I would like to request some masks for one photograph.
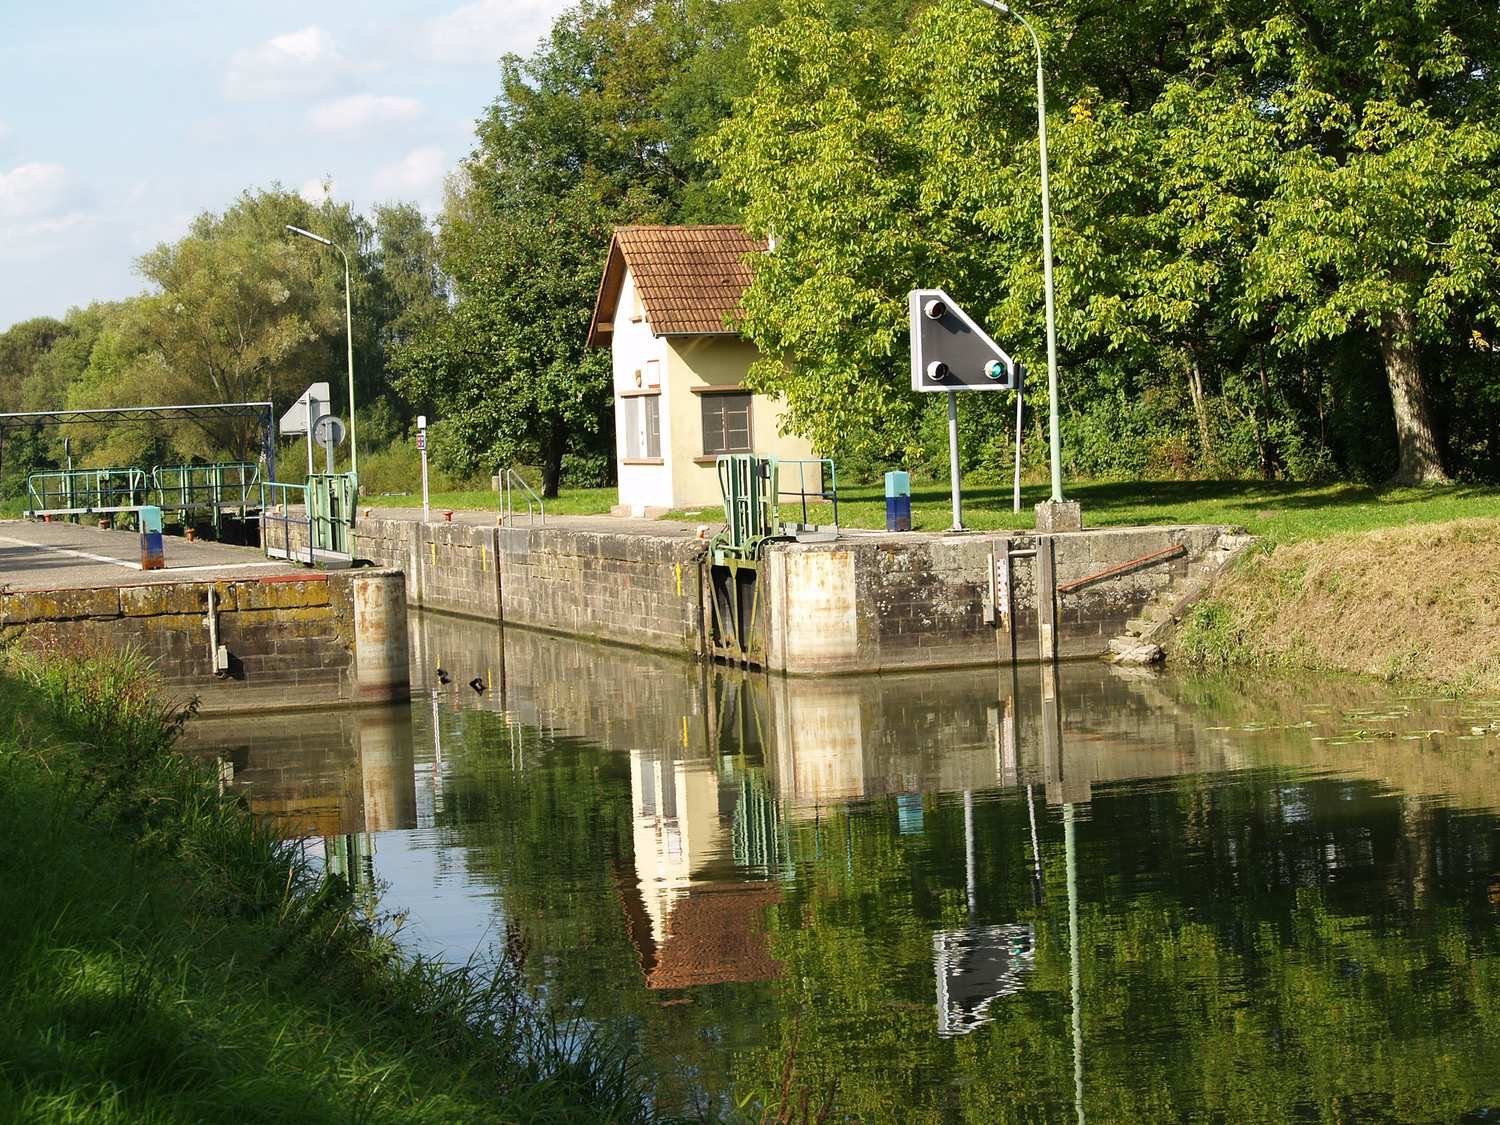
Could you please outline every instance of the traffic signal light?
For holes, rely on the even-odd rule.
[[[1021,367],[971,318],[942,289],[918,289],[909,293],[909,314],[911,334],[911,369],[913,390],[927,392],[950,391],[1015,390],[1021,375]]]

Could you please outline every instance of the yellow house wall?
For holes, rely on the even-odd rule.
[[[693,393],[693,387],[741,385],[758,352],[753,343],[728,335],[724,336],[666,337],[665,396],[662,441],[671,472],[674,507],[718,506],[722,500],[714,464],[698,464],[694,459],[704,455],[700,395]],[[807,439],[778,433],[781,400],[756,393],[752,399],[751,425],[752,441],[755,453],[787,459],[814,457]]]

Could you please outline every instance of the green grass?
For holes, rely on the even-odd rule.
[[[557,498],[544,502],[547,515],[588,515],[607,514],[618,502],[617,490],[613,486],[605,488],[562,488]],[[437,491],[430,494],[430,507],[437,512],[444,509],[498,511],[500,499],[493,490]],[[420,492],[362,496],[362,503],[374,507],[420,507],[422,502]],[[524,505],[524,499],[518,493],[514,501],[518,507]]]
[[[230,798],[220,796],[211,773],[168,749],[185,716],[159,703],[132,658],[41,659],[0,652],[0,875],[6,921],[0,928],[0,1120],[53,1122],[634,1120],[648,1116],[627,1055],[545,1021],[523,997],[514,967],[503,961],[488,975],[402,958],[383,927],[360,918],[342,881],[323,878]]]
[[[1288,542],[1399,525],[1439,522],[1471,517],[1500,517],[1500,487],[1463,485],[1421,488],[1382,488],[1340,483],[1309,484],[1249,481],[1082,482],[1065,487],[1066,496],[1081,503],[1086,527],[1154,524],[1215,523],[1239,525],[1274,542]],[[963,512],[965,526],[981,530],[1034,530],[1033,504],[1046,499],[1050,491],[1043,485],[1023,486],[1022,512],[1013,513],[1011,487],[980,485],[965,488]],[[855,486],[840,489],[840,523],[849,527],[882,528],[885,524],[885,505],[882,486]],[[913,527],[918,530],[944,530],[951,524],[950,500],[946,483],[913,486]],[[672,513],[679,518],[713,520],[722,518],[717,509]],[[810,507],[810,516],[820,523],[831,519],[831,505]]]

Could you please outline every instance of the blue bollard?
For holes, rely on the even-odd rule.
[[[165,568],[162,528],[163,520],[161,508],[155,506],[143,506],[139,510],[141,561],[141,570],[155,570]]]
[[[887,531],[911,531],[911,495],[909,475],[906,471],[893,471],[885,473],[886,527]]]

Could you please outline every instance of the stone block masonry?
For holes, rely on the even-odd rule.
[[[404,579],[398,570],[358,571],[115,586],[90,589],[0,591],[0,641],[77,650],[135,648],[154,662],[168,691],[179,698],[198,697],[204,711],[277,709],[406,699],[409,695]],[[225,650],[224,667],[216,667],[216,644]]]
[[[696,655],[704,652],[703,564],[707,553],[704,543],[691,538],[608,533],[539,527],[497,529],[501,567],[501,620],[507,624],[518,624],[647,648]]]
[[[776,544],[767,552],[763,626],[767,631],[767,667],[792,674],[817,675],[1033,661],[1045,656],[1038,611],[1048,593],[1039,580],[1037,551],[1051,551],[1059,586],[1177,546],[1184,548],[1180,556],[1099,580],[1062,594],[1051,593],[1059,658],[1103,657],[1110,643],[1154,596],[1185,577],[1193,560],[1201,558],[1228,529],[1213,526],[1102,529],[1053,535],[968,534],[944,536],[882,535],[852,536],[830,544]],[[1009,556],[1009,596],[1005,604],[996,562]]]

